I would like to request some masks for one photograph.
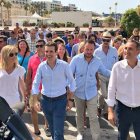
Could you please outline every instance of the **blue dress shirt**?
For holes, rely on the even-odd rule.
[[[47,96],[48,97],[57,97],[62,95],[66,93],[66,87],[68,84],[69,82],[69,88],[71,92],[74,92],[76,88],[75,79],[74,81],[73,75],[69,66],[69,64],[62,60],[56,59],[56,64],[54,68],[52,70],[50,67],[47,63],[47,61],[42,62],[39,66],[37,70],[37,72],[33,82],[32,90],[32,94],[38,94],[40,90],[39,89],[40,82],[42,81],[42,88],[41,92],[42,94]]]
[[[111,70],[112,70],[113,65],[118,61],[118,54],[116,48],[109,46],[109,49],[107,54],[106,55],[102,49],[102,45],[94,51],[94,55],[100,58],[102,62],[106,69]]]
[[[73,57],[73,59],[71,61],[70,66],[74,75],[75,75],[76,85],[77,88],[76,89],[74,94],[79,98],[85,100],[89,100],[96,96],[97,94],[97,85],[96,76],[96,72],[100,72],[101,73],[105,76],[109,77],[110,75],[110,71],[106,69],[105,68],[102,63],[98,58],[94,57],[92,59],[89,64],[85,59],[84,54],[80,54]]]

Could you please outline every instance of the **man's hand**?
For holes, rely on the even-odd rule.
[[[70,111],[73,106],[73,102],[69,100],[68,100],[66,108],[67,111]]]
[[[116,120],[114,112],[112,107],[108,107],[108,120],[114,127],[116,123]]]

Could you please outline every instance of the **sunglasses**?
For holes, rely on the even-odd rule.
[[[43,45],[36,45],[36,48],[43,48],[45,46]]]
[[[110,39],[102,39],[103,42],[110,42]]]
[[[17,52],[15,53],[11,53],[10,52],[9,57],[17,56],[18,53]]]
[[[68,40],[72,40],[72,38],[68,38]]]

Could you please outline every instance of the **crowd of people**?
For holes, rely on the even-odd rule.
[[[140,66],[139,62],[140,56],[140,36],[139,29],[135,28],[132,33],[132,36],[128,37],[127,33],[121,25],[117,31],[93,31],[91,25],[86,32],[80,31],[80,27],[76,27],[71,33],[69,30],[64,31],[64,35],[60,37],[55,31],[52,31],[44,25],[40,29],[36,27],[29,30],[26,28],[22,29],[17,22],[14,30],[10,31],[6,27],[0,34],[0,96],[6,99],[11,108],[15,109],[20,116],[23,112],[18,113],[18,109],[21,105],[17,103],[25,104],[26,109],[31,112],[31,118],[34,128],[34,135],[41,135],[38,124],[38,111],[43,111],[45,120],[44,129],[48,137],[52,136],[52,140],[64,140],[64,124],[66,113],[66,111],[70,111],[73,106],[74,101],[76,109],[77,136],[77,140],[83,140],[84,133],[86,125],[86,109],[88,113],[91,133],[93,140],[101,140],[100,131],[100,127],[98,122],[98,118],[103,117],[113,125],[118,127],[118,140],[126,140],[129,136],[129,128],[133,125],[134,132],[137,140],[140,140],[140,108],[139,95],[140,91],[139,87],[140,79]],[[97,100],[97,106],[93,105]]]

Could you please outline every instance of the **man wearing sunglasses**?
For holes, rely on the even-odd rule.
[[[26,85],[28,93],[29,96],[31,92],[31,90],[32,85],[36,72],[38,67],[40,63],[46,60],[45,53],[45,41],[41,39],[39,39],[36,43],[36,49],[37,53],[32,56],[29,61],[28,66],[26,78]],[[30,97],[29,105],[30,103],[31,112],[31,116],[32,122],[34,126],[34,132],[36,135],[40,135],[40,131],[38,125],[38,115],[36,111],[34,110],[34,106],[33,106],[34,104],[32,94]],[[51,136],[51,135],[47,128],[48,128],[47,123],[46,121],[45,124],[46,122],[45,126],[46,125],[44,129],[46,133],[47,136]],[[40,97],[40,93],[38,97],[39,99]],[[41,91],[41,87],[40,85],[40,89]]]
[[[94,53],[96,56],[100,58],[102,62],[106,69],[111,70],[112,70],[113,65],[118,61],[118,56],[116,48],[115,48],[111,46],[110,45],[111,38],[111,34],[107,31],[103,33],[102,42],[102,43],[99,48],[96,49]],[[99,72],[98,76],[99,75],[100,84],[100,88],[98,96],[98,101],[97,116],[100,117],[102,112],[104,118],[108,119],[106,118],[108,118],[107,109],[107,105],[104,100],[104,99],[108,97],[107,96],[108,86],[109,78],[105,77],[101,74]]]

